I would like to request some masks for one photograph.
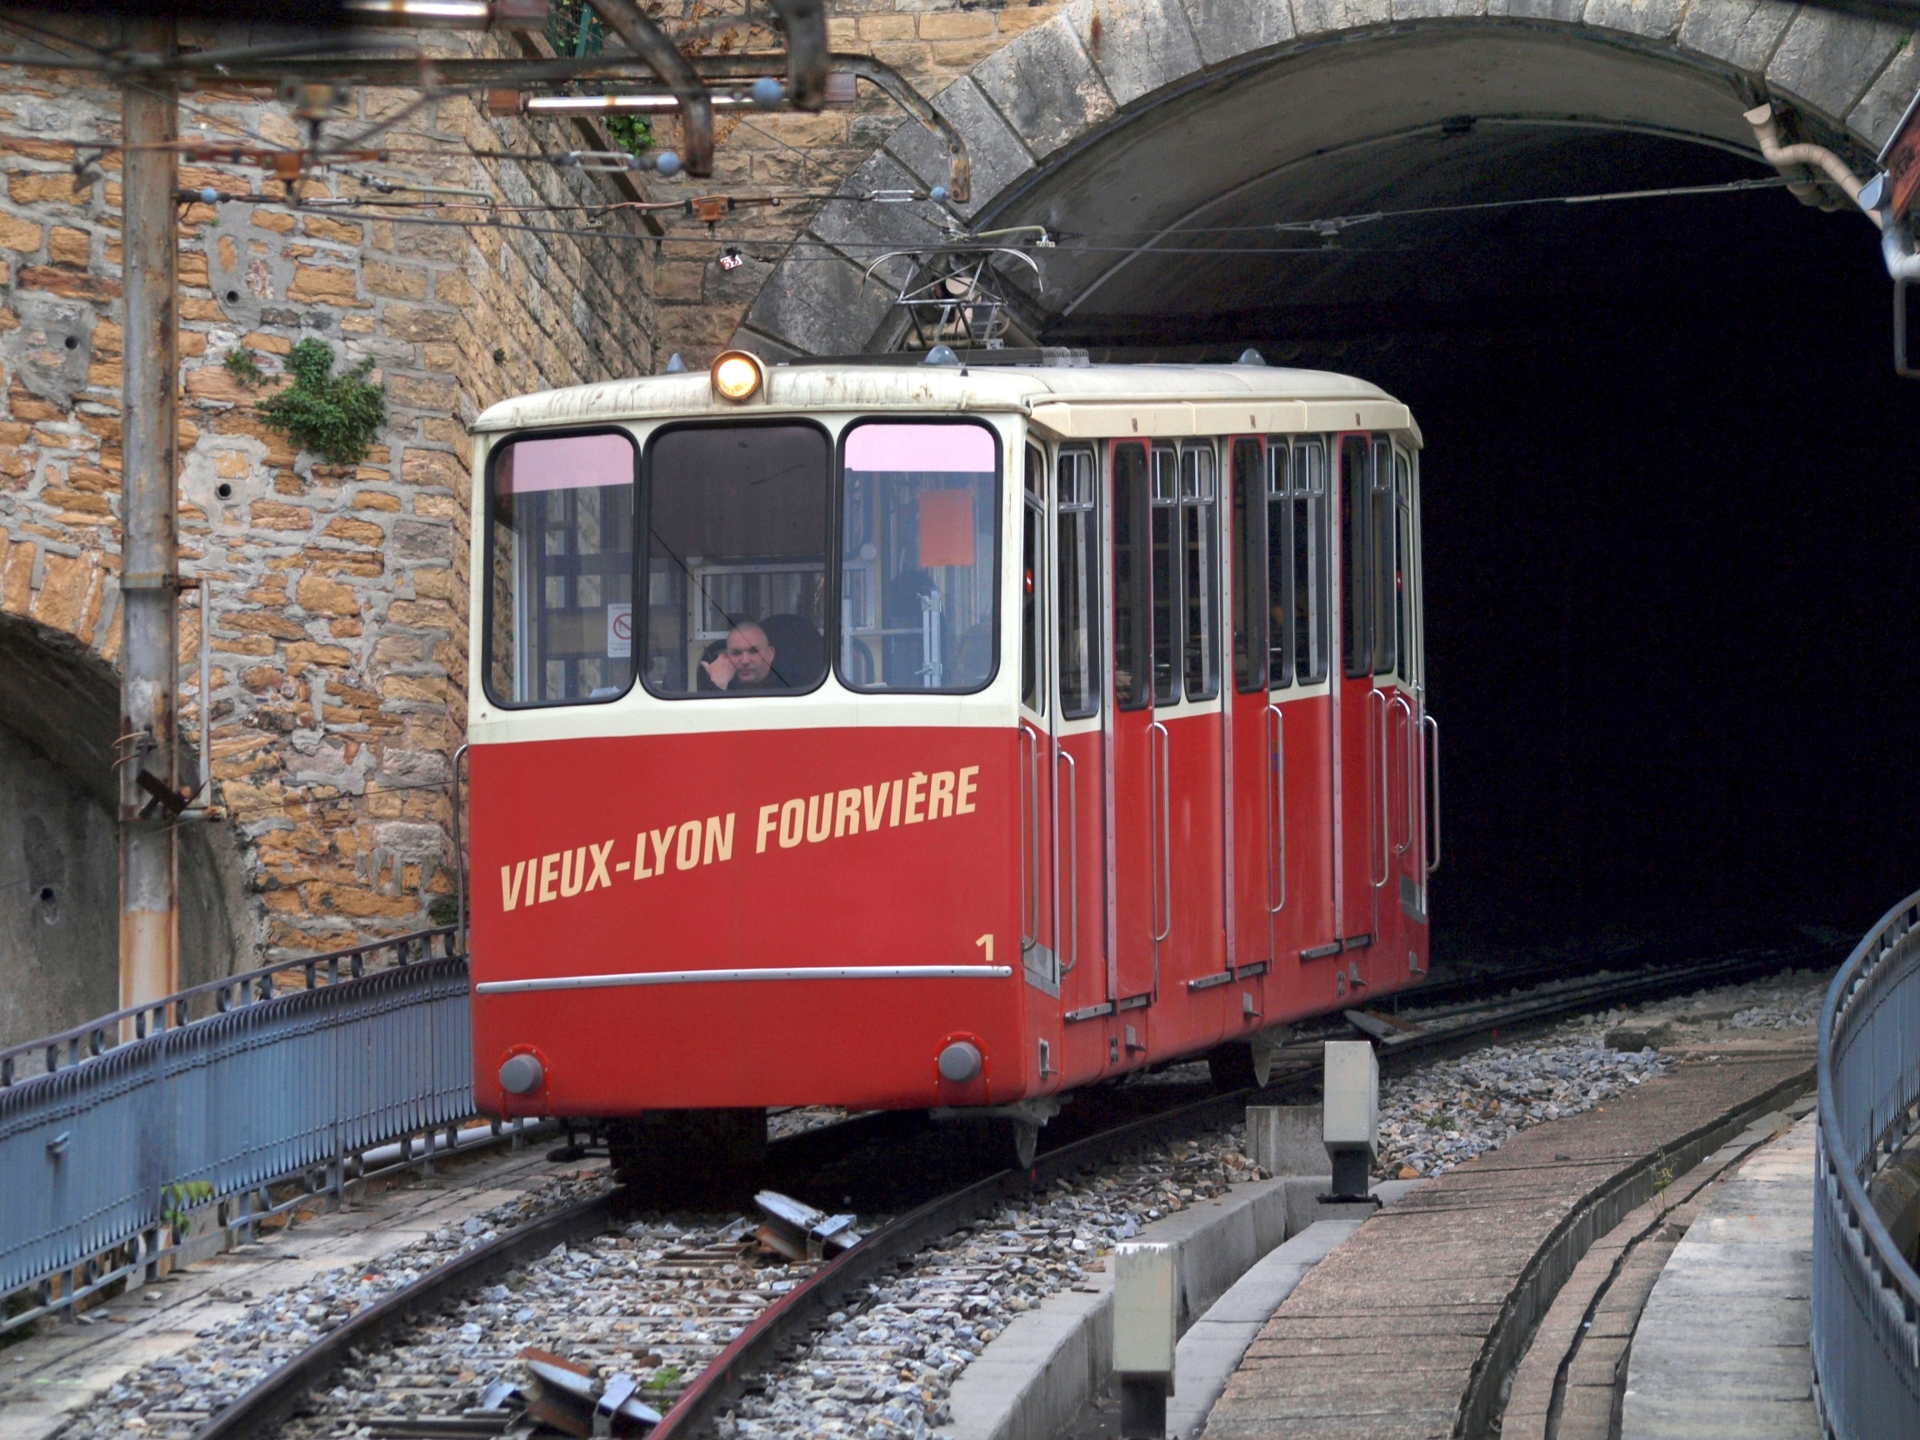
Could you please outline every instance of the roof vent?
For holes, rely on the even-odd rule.
[[[959,367],[961,363],[959,356],[948,344],[937,344],[928,351],[922,364],[932,366]]]
[[[1259,366],[1263,367],[1267,364],[1258,350],[1250,346],[1242,352],[1234,363],[1243,366]]]
[[[665,369],[665,373],[672,374],[680,374],[687,373],[688,367],[679,352],[674,352],[670,357]]]

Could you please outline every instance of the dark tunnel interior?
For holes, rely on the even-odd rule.
[[[1045,338],[1113,358],[1229,358],[1253,344],[1272,362],[1340,370],[1374,381],[1409,404],[1421,426],[1430,707],[1443,724],[1445,859],[1434,886],[1435,951],[1623,943],[1658,935],[1779,934],[1810,926],[1856,935],[1920,881],[1920,709],[1912,692],[1916,528],[1912,464],[1920,385],[1892,372],[1890,285],[1865,218],[1807,208],[1779,190],[1382,219],[1340,231],[1335,252],[1183,258],[1193,283],[1169,283],[1166,308],[1058,319]],[[1634,133],[1556,130],[1417,163],[1333,213],[1765,178],[1767,170],[1721,149]],[[1319,244],[1293,231],[1279,237],[1185,237],[1180,245]],[[1283,192],[1263,197],[1258,214],[1298,219]]]

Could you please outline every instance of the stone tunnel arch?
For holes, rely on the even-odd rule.
[[[1790,107],[1803,134],[1839,149],[1863,169],[1920,83],[1912,32],[1897,26],[1768,0],[1354,0],[1082,0],[982,61],[934,102],[967,140],[974,169],[973,201],[963,211],[976,226],[1039,223],[1066,230],[1126,230],[1149,236],[1168,227],[1272,213],[1275,196],[1312,215],[1367,209],[1382,198],[1487,193],[1456,146],[1446,175],[1420,183],[1431,160],[1419,141],[1477,122],[1485,156],[1523,174],[1534,153],[1551,173],[1555,136],[1600,132],[1760,158],[1741,112],[1766,97]],[[922,248],[940,237],[923,206],[828,203],[763,285],[734,340],[771,356],[885,351],[902,328],[887,288],[862,273],[884,250]],[[1028,328],[1082,337],[1092,316],[1161,309],[1218,289],[1202,265],[1171,266],[1111,256],[1050,259],[1047,289],[1024,308]],[[842,185],[842,196],[945,183],[946,153],[926,130],[905,123]]]
[[[0,1045],[47,1034],[118,1008],[119,886],[114,750],[119,721],[119,676],[111,664],[71,635],[24,616],[0,613],[0,888]],[[240,867],[226,828],[183,827],[180,860],[182,984],[190,985],[229,972],[253,952],[243,932]]]

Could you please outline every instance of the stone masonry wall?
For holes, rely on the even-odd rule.
[[[187,162],[181,183],[261,198],[181,210],[181,570],[206,581],[212,598],[212,769],[242,856],[256,946],[277,954],[321,950],[426,924],[431,899],[452,892],[449,778],[465,720],[469,421],[496,398],[654,369],[653,272],[627,216],[606,221],[616,239],[403,223],[297,211],[265,169]],[[81,147],[118,135],[119,95],[85,75],[0,68],[0,606],[116,659],[122,359],[119,154]],[[593,176],[542,164],[476,160],[470,150],[549,151],[581,145],[570,125],[488,119],[469,98],[444,99],[409,111],[416,93],[364,91],[327,128],[333,136],[398,118],[378,139],[390,157],[345,168],[489,191],[508,206],[603,204],[625,198]],[[342,367],[372,357],[390,415],[373,451],[357,466],[330,465],[293,447],[253,412],[293,345],[310,336],[332,344]],[[299,145],[296,122],[265,92],[207,89],[182,97],[182,138]],[[182,601],[183,724],[198,735],[197,610]],[[338,172],[299,183],[301,200],[368,195],[359,181]],[[258,392],[236,381],[221,363],[238,346],[256,354],[270,379]],[[508,221],[570,228],[576,211],[501,211]],[[507,47],[510,37],[452,38],[451,45]]]

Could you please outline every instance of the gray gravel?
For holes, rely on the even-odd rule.
[[[161,1437],[189,1437],[212,1412],[224,1407],[269,1372],[368,1305],[495,1236],[501,1228],[512,1227],[611,1187],[604,1171],[590,1176],[554,1175],[515,1202],[469,1217],[459,1229],[446,1229],[388,1255],[376,1267],[332,1270],[316,1276],[309,1284],[260,1299],[239,1318],[199,1334],[200,1343],[176,1355],[154,1361],[112,1386],[95,1406],[74,1416],[58,1433],[62,1440],[91,1440],[130,1431]],[[251,1300],[249,1291],[215,1298]]]

